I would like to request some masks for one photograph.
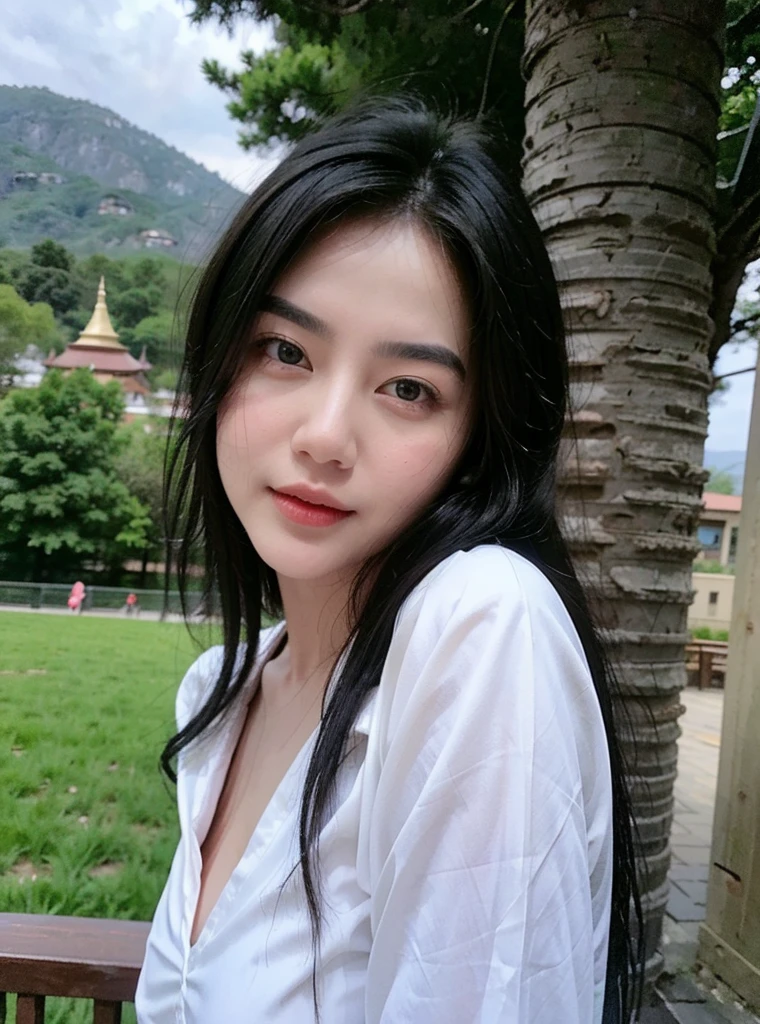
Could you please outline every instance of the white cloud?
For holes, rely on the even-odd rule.
[[[109,108],[133,124],[152,133],[229,179],[245,180],[272,163],[271,158],[243,152],[237,144],[238,124],[232,121],[224,107],[229,98],[205,80],[200,67],[203,57],[216,58],[225,66],[237,67],[241,50],[264,51],[272,42],[271,28],[244,21],[231,34],[210,24],[199,27],[190,24],[186,7],[176,0],[74,0],[60,4],[49,0],[25,0],[6,9],[0,27],[0,82],[13,85],[45,86],[64,95],[85,99]]]

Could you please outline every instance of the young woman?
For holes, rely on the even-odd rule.
[[[179,569],[200,538],[206,553],[207,585],[220,601],[225,643],[204,653],[186,674],[177,698],[177,733],[163,752],[167,771],[176,755],[181,840],[151,930],[136,1000],[139,1024],[308,1024],[586,1024],[627,1020],[640,957],[629,934],[629,906],[638,908],[628,800],[612,718],[608,671],[555,517],[556,460],[566,412],[567,360],[557,290],[537,226],[518,188],[508,179],[495,142],[475,123],[440,118],[414,100],[364,103],[303,139],[247,201],[211,259],[198,287],[189,324],[182,387],[188,403],[177,444],[176,510],[168,535],[181,538]],[[259,632],[264,615],[281,621]]]

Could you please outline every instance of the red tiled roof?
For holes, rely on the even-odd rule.
[[[64,369],[71,369],[94,366],[95,371],[119,374],[124,373],[132,373],[148,368],[142,363],[133,357],[128,351],[108,350],[94,347],[90,348],[69,346],[64,352],[52,359],[45,360],[46,366]]]
[[[126,393],[139,394],[147,395],[151,393],[151,389],[141,372],[134,375],[112,375],[95,371],[93,375],[99,382],[105,384],[113,380],[118,382]]]
[[[741,512],[742,500],[741,495],[728,495],[712,492],[703,492],[703,503],[705,511],[722,512]]]

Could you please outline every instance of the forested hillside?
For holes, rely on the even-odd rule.
[[[196,261],[203,256],[243,196],[221,178],[151,134],[136,127],[109,110],[81,100],[68,99],[46,89],[0,86],[0,245],[26,249],[44,237],[57,239],[79,255],[105,251],[136,252],[147,249],[162,250],[177,258]]]

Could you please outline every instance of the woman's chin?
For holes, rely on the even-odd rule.
[[[297,541],[292,538],[257,540],[251,535],[251,540],[258,554],[267,565],[282,578],[312,582],[333,580],[337,581],[345,577],[347,573],[353,575],[362,559],[359,552],[355,558],[351,558],[348,552],[323,543]]]

